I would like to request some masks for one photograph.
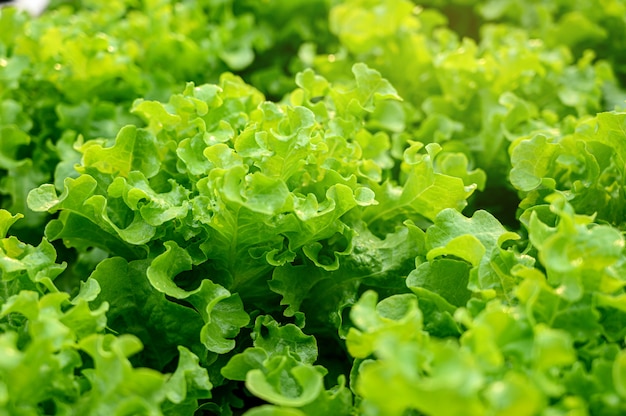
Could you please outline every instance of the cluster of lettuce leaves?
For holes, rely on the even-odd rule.
[[[626,413],[626,136],[624,38],[626,11],[621,0],[538,1],[534,8],[519,0],[470,1],[340,0],[56,1],[37,19],[9,7],[0,11],[0,415],[218,415],[277,416],[330,415],[617,415]]]

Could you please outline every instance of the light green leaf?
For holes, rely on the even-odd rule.
[[[305,416],[306,414],[299,410],[294,408],[286,407],[282,407],[270,405],[262,405],[249,410],[243,416]]]
[[[626,353],[622,349],[618,354],[613,365],[613,380],[615,384],[616,390],[622,398],[626,398]]]
[[[239,329],[248,323],[249,318],[238,295],[231,295],[229,291],[207,279],[202,279],[200,285],[197,289],[190,291],[181,288],[172,280],[180,273],[191,269],[192,263],[191,258],[188,253],[173,241],[165,242],[166,251],[155,258],[147,269],[146,273],[151,284],[156,290],[174,298],[187,300],[198,312],[202,317],[205,323],[200,332],[200,339],[209,350],[220,353],[224,353],[233,349],[235,345],[235,341],[231,339],[239,333]]]
[[[12,215],[8,210],[0,209],[0,237],[5,238],[8,231],[13,224],[20,219],[23,218],[23,214],[18,214]]]
[[[543,180],[554,168],[558,155],[559,145],[549,142],[545,135],[537,135],[530,139],[524,140],[512,146],[511,163],[513,167],[510,172],[510,178],[511,182],[516,188],[527,192],[535,189],[541,186],[551,187],[555,186],[554,181]]]
[[[418,343],[425,339],[425,335],[422,331],[423,325],[422,315],[417,305],[417,300],[413,294],[394,295],[378,303],[378,296],[373,290],[364,293],[360,299],[353,307],[350,313],[350,317],[356,328],[351,328],[347,335],[346,342],[350,354],[357,358],[365,358],[377,351],[381,344],[386,342],[388,336],[402,340],[414,340]]]
[[[519,415],[532,416],[545,406],[545,402],[540,391],[538,389],[526,375],[516,372],[508,372],[503,379],[491,384],[486,391],[485,396],[490,406],[494,411],[503,413],[512,412]]]
[[[259,316],[256,320],[254,330],[252,336],[255,348],[260,348],[268,352],[268,356],[283,354],[291,356],[304,364],[313,364],[317,359],[318,351],[316,339],[310,335],[305,335],[300,328],[292,324],[287,324],[281,327],[271,316]]]
[[[406,179],[402,184],[398,186],[388,182],[372,187],[380,204],[366,208],[363,219],[374,226],[377,221],[388,221],[397,216],[417,220],[424,218],[433,221],[439,212],[448,208],[462,210],[467,204],[466,200],[476,188],[476,184],[465,185],[462,178],[447,175],[436,172],[433,162],[436,156],[442,150],[440,146],[432,144],[426,146],[426,154],[420,152],[423,146],[421,143],[414,143],[405,151],[403,168]]]
[[[539,370],[547,369],[555,366],[564,367],[572,364],[576,361],[577,357],[573,344],[573,341],[565,331],[557,330],[541,325],[537,325],[534,329],[535,337],[533,346],[534,364]]]
[[[466,262],[450,258],[441,257],[421,264],[413,271],[409,275],[406,282],[407,286],[413,291],[417,289],[424,289],[429,290],[443,297],[450,305],[454,305],[458,307],[464,306],[471,296],[471,292],[467,288],[470,270],[472,266]]]
[[[180,247],[173,241],[164,242],[165,248],[165,252],[153,260],[150,266],[147,270],[147,276],[152,286],[157,290],[165,294],[179,299],[183,299],[189,296],[189,292],[177,286],[173,279],[178,274],[185,271],[191,270],[192,265],[192,261],[187,251]]]
[[[241,353],[234,355],[220,371],[223,376],[229,379],[234,380],[244,381],[249,371],[262,368],[268,358],[268,352],[262,348],[250,347],[245,350]]]
[[[200,366],[198,357],[186,348],[182,346],[178,346],[179,356],[178,366],[165,385],[167,399],[176,404],[179,404],[186,400],[192,400],[210,398],[211,394],[212,385],[209,379],[206,369]]]
[[[373,103],[377,100],[384,99],[390,99],[401,100],[395,89],[388,80],[384,79],[378,71],[367,67],[367,65],[362,63],[358,63],[353,66],[352,71],[355,77],[357,88],[357,96],[363,108],[370,111],[374,109]]]
[[[256,369],[248,372],[246,378],[246,387],[255,395],[273,404],[278,405],[294,407],[298,407],[303,406],[312,402],[316,399],[323,389],[323,377],[319,370],[310,366],[295,366],[290,368],[285,360],[278,357],[270,363],[269,368],[270,373],[264,375],[263,371]],[[287,372],[289,379],[284,379],[283,372]]]

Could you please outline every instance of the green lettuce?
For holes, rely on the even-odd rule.
[[[8,6],[0,11],[0,84],[0,220],[0,415],[403,415],[616,415],[626,413],[624,175],[623,8],[619,1],[587,0],[582,2],[498,0],[333,0],[211,0],[175,2],[167,0],[53,0],[48,11],[35,18]]]
[[[622,226],[624,215],[624,161],[625,155],[623,147],[625,113],[613,111],[601,113],[566,127],[552,135],[540,132],[523,137],[514,142],[510,148],[512,168],[510,172],[510,181],[523,197],[520,207],[524,209],[544,203],[545,197],[556,191],[562,194],[578,213],[597,216],[598,220],[605,221],[616,226]]]
[[[37,247],[20,242],[14,237],[4,237],[1,241],[2,249],[0,265],[1,274],[0,343],[1,356],[0,365],[0,414],[76,413],[100,415],[139,413],[162,414],[178,414],[196,409],[198,399],[210,398],[212,386],[205,369],[199,366],[198,357],[182,345],[175,351],[178,362],[172,375],[149,368],[133,366],[129,358],[142,350],[143,345],[135,335],[107,333],[110,304],[97,298],[101,295],[101,288],[96,279],[88,279],[74,296],[56,289],[54,281],[66,266],[56,263],[56,253],[54,247],[44,239]],[[18,218],[2,209],[0,218],[4,235]]]
[[[484,172],[469,167],[467,157],[430,144],[423,153],[417,141],[405,152],[397,175],[386,130],[377,128],[378,107],[399,99],[393,87],[377,72],[359,63],[353,67],[353,80],[335,85],[309,70],[296,77],[299,87],[282,103],[267,102],[261,93],[232,74],[223,74],[219,85],[188,85],[181,94],[174,94],[167,103],[139,99],[133,104],[133,113],[145,120],[146,127],[124,126],[113,140],[90,140],[75,148],[81,156],[74,177],[65,178],[61,193],[50,183],[32,190],[27,199],[32,210],[57,214],[46,226],[46,237],[82,253],[98,250],[109,256],[96,265],[88,281],[97,281],[102,290],[95,304],[111,304],[109,328],[138,337],[146,347],[142,360],[158,370],[166,368],[182,346],[196,353],[210,370],[218,372],[227,357],[234,363],[254,359],[266,364],[246,370],[244,377],[223,369],[224,380],[216,382],[225,388],[234,381],[245,381],[247,390],[274,405],[302,408],[347,408],[351,397],[341,382],[330,391],[321,388],[326,370],[273,356],[275,347],[262,354],[257,345],[241,353],[249,319],[259,309],[279,313],[307,325],[337,343],[335,331],[346,332],[349,325],[343,315],[365,289],[374,288],[390,293],[408,291],[404,280],[425,248],[424,228],[443,210],[462,210],[474,190],[484,182]],[[304,390],[292,392],[273,385],[273,377],[288,377]],[[323,305],[315,304],[320,297],[328,298]],[[158,340],[159,349],[150,347]]]

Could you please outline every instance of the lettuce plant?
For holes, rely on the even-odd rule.
[[[0,190],[4,196],[0,217],[0,415],[244,415],[248,416],[359,415],[606,415],[626,412],[624,173],[626,129],[619,58],[611,55],[621,42],[589,35],[597,22],[620,24],[610,3],[590,0],[580,7],[541,1],[542,21],[515,12],[518,2],[429,1],[423,8],[407,0],[279,1],[111,1],[55,1],[38,19],[5,7],[0,12],[0,49]],[[583,21],[589,19],[578,39],[563,40],[546,22]],[[456,32],[469,21],[479,27],[471,39]],[[592,38],[604,42],[596,52],[582,48]],[[456,20],[465,9],[468,21]]]

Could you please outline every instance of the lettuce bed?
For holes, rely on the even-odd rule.
[[[407,0],[234,0],[57,1],[38,19],[6,7],[0,14],[0,415],[252,415],[618,415],[626,413],[626,195],[626,44],[626,7],[621,0],[552,1],[490,0],[427,1],[419,5]]]

